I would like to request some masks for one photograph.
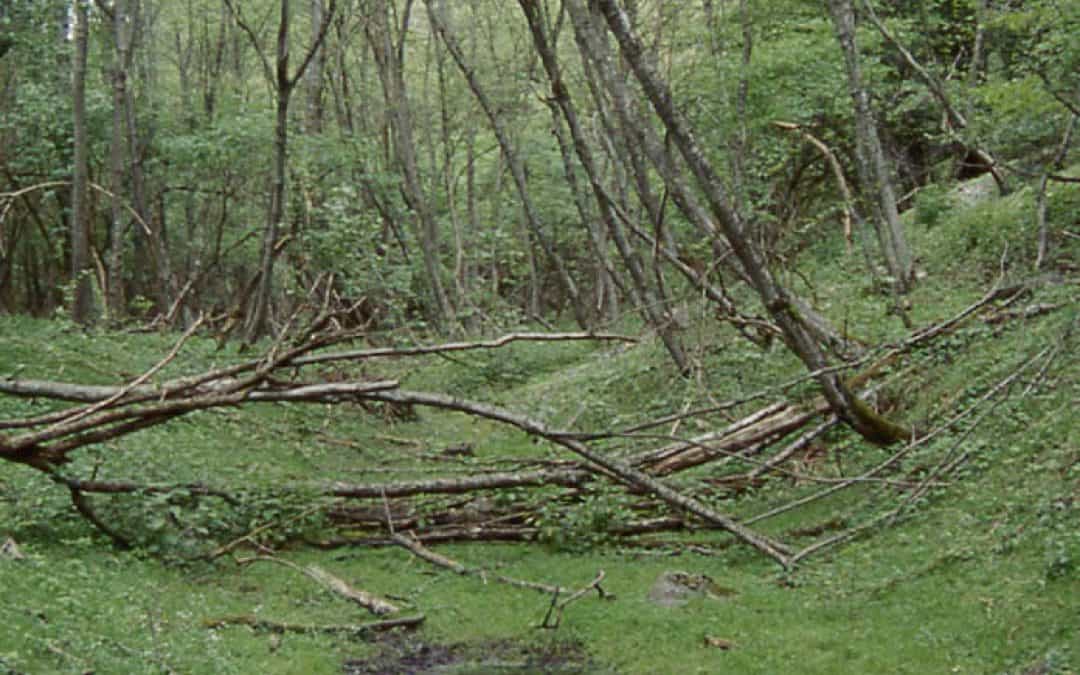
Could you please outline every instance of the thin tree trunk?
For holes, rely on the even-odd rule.
[[[305,75],[307,92],[306,129],[309,133],[321,134],[323,130],[323,121],[325,115],[323,101],[323,85],[326,62],[326,48],[320,44]],[[311,29],[313,42],[318,39],[319,32],[323,29],[325,9],[323,0],[310,0],[311,8]]]
[[[94,320],[92,281],[92,262],[90,258],[89,235],[89,213],[87,200],[88,172],[88,144],[86,124],[86,97],[85,92],[88,44],[88,10],[84,0],[76,0],[74,15],[74,53],[72,77],[74,140],[74,161],[72,188],[72,209],[70,219],[71,255],[71,278],[74,288],[71,310],[72,321],[87,326]]]
[[[565,4],[569,9],[575,37],[602,128],[606,131],[613,163],[617,166],[629,167],[637,194],[655,234],[650,264],[655,282],[657,310],[664,318],[665,324],[674,324],[674,316],[666,291],[666,285],[659,262],[661,248],[666,244],[669,250],[675,250],[668,228],[664,228],[664,205],[652,189],[642,148],[634,136],[629,117],[622,108],[626,103],[625,99],[619,99],[619,94],[625,94],[625,83],[619,73],[613,72],[609,57],[609,46],[603,38],[596,34],[590,17],[581,3],[570,1]],[[622,213],[629,215],[629,205],[625,190],[621,190],[619,199],[622,204]],[[618,123],[612,122],[608,107],[614,107]],[[610,106],[602,91],[605,86],[609,92],[612,102]],[[643,269],[646,264],[635,250],[634,255]],[[617,173],[616,183],[622,183],[622,177]]]
[[[1036,201],[1036,213],[1038,229],[1037,255],[1035,265],[1036,271],[1041,270],[1048,257],[1050,244],[1049,237],[1049,224],[1047,220],[1047,188],[1050,176],[1055,171],[1061,169],[1068,152],[1077,123],[1080,116],[1073,113],[1070,117],[1058,148],[1053,158],[1040,179]]]
[[[669,88],[646,60],[641,42],[631,31],[625,15],[614,0],[593,0],[601,10],[610,29],[618,41],[622,55],[628,62],[657,114],[661,119],[697,180],[733,251],[750,277],[763,304],[783,332],[788,346],[816,376],[826,398],[834,412],[863,436],[875,442],[890,443],[910,437],[910,431],[884,419],[850,392],[838,374],[828,369],[829,364],[813,334],[807,327],[789,293],[776,281],[763,256],[747,233],[742,216],[734,210],[720,180],[695,139],[689,123],[675,106]]]
[[[588,176],[605,225],[630,274],[635,302],[639,307],[647,324],[657,331],[681,374],[687,377],[690,373],[690,365],[672,323],[660,314],[658,302],[650,287],[640,261],[620,226],[608,196],[601,182],[596,162],[562,78],[555,54],[548,41],[538,0],[519,0],[532,32],[534,44],[539,53],[552,88],[552,92],[570,131],[576,153]]]
[[[395,49],[391,37],[391,29],[389,0],[383,0],[375,10],[373,24],[367,27],[368,36],[377,65],[383,89],[396,157],[403,175],[403,189],[409,206],[414,212],[418,221],[416,228],[433,307],[429,309],[428,315],[438,329],[454,322],[454,311],[445,291],[442,279],[442,267],[439,257],[439,228],[424,191],[417,163],[410,108],[400,60],[401,49]]]
[[[439,34],[489,121],[490,125],[509,166],[518,196],[521,201],[526,224],[535,241],[542,247],[547,257],[554,266],[559,280],[572,304],[576,320],[580,327],[589,328],[589,322],[586,310],[577,287],[564,262],[553,243],[544,233],[540,215],[532,200],[528,189],[523,162],[514,148],[504,122],[480,83],[449,26],[443,1],[425,0],[431,22]]]
[[[894,185],[887,163],[869,101],[869,95],[863,83],[855,36],[855,17],[851,0],[828,0],[828,4],[844,59],[849,91],[853,101],[856,124],[857,162],[860,181],[864,195],[875,195],[875,223],[879,241],[895,290],[899,293],[906,292],[914,278],[913,263],[897,207]]]
[[[552,116],[552,131],[556,138],[560,149],[565,178],[581,222],[588,234],[596,265],[595,312],[602,321],[605,317],[612,320],[618,315],[619,307],[618,290],[622,285],[608,255],[607,244],[602,227],[590,211],[587,200],[578,183],[571,144],[567,138],[559,106],[555,101],[548,99],[547,104]]]
[[[269,332],[269,316],[273,285],[273,273],[277,235],[283,217],[285,193],[288,128],[288,110],[292,89],[288,74],[289,62],[289,50],[288,46],[290,23],[289,0],[281,0],[277,45],[275,92],[276,108],[273,147],[271,195],[269,209],[261,246],[259,269],[260,279],[253,299],[253,303],[245,328],[246,341],[253,341]]]
[[[124,314],[123,262],[125,221],[122,203],[124,164],[124,114],[127,67],[126,59],[128,54],[125,20],[125,0],[116,0],[112,7],[115,50],[111,75],[112,83],[112,131],[110,141],[110,181],[112,194],[110,198],[110,247],[107,266],[106,303],[109,322],[119,322]]]
[[[270,307],[272,299],[274,263],[277,255],[277,233],[283,219],[286,190],[286,170],[288,131],[288,111],[290,99],[298,81],[302,78],[320,48],[335,10],[335,2],[331,1],[308,50],[294,74],[289,73],[290,0],[281,0],[277,37],[275,66],[272,72],[269,62],[259,50],[265,73],[273,88],[276,101],[275,132],[274,131],[271,195],[265,230],[263,235],[258,276],[258,283],[244,329],[245,340],[251,342],[269,332]],[[231,0],[226,0],[226,5],[258,51],[259,47],[256,35],[244,21]]]

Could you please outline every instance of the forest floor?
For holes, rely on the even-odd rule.
[[[73,509],[67,491],[28,467],[3,463],[0,477],[0,671],[12,673],[526,673],[1080,673],[1080,414],[1079,246],[1063,240],[1050,274],[1009,307],[990,307],[891,364],[878,401],[890,401],[890,414],[924,430],[970,405],[976,413],[906,457],[888,478],[915,480],[955,458],[956,469],[901,513],[787,571],[718,530],[698,529],[623,538],[611,526],[632,516],[640,498],[599,483],[575,496],[544,487],[550,500],[531,515],[539,541],[431,545],[439,554],[487,573],[467,576],[432,565],[400,546],[312,546],[330,539],[325,505],[302,488],[286,499],[273,486],[465,475],[530,459],[569,459],[565,452],[489,421],[424,408],[402,418],[350,405],[266,404],[206,411],[83,450],[66,470],[73,475],[157,483],[199,482],[236,492],[244,506],[172,495],[94,496],[100,515],[137,542],[134,550],[118,551]],[[779,344],[760,352],[703,312],[684,333],[700,369],[690,381],[677,378],[656,339],[632,345],[579,343],[521,344],[456,356],[365,363],[364,377],[399,377],[405,386],[494,403],[565,428],[596,431],[622,428],[712,402],[740,398],[798,377],[801,367]],[[1032,242],[1028,193],[987,205],[922,216],[911,232],[925,276],[911,295],[911,320],[920,327],[942,322],[981,298],[997,281],[1008,242],[1007,283],[1032,277],[1021,250]],[[128,381],[162,358],[177,336],[78,330],[63,322],[0,316],[0,376],[109,384]],[[867,277],[860,254],[847,254],[841,240],[823,237],[801,253],[799,271],[789,279],[834,321],[868,344],[897,343],[909,334]],[[797,476],[779,476],[739,493],[709,492],[721,470],[710,462],[671,481],[742,520],[819,492],[822,482],[856,474],[889,454],[841,429],[831,431],[797,465]],[[860,485],[769,518],[754,527],[800,547],[891,511],[911,493],[898,482]],[[262,531],[260,541],[277,559],[322,570],[425,618],[419,628],[374,634],[348,630],[375,618],[287,565],[237,560],[253,554],[243,547],[209,562],[204,556],[238,532]],[[587,587],[602,570],[604,597],[591,592],[565,607],[558,628],[540,628],[553,602],[548,594],[495,582],[498,575],[573,588]],[[162,378],[247,358],[207,337],[190,340]],[[810,400],[816,388],[804,382],[728,411],[688,420],[676,433],[702,433],[775,400]],[[705,590],[671,602],[657,601],[657,581],[674,572],[705,581]],[[0,396],[0,420],[51,410],[48,402]],[[620,452],[661,445],[660,440],[613,439],[604,450]],[[1026,362],[1034,366],[997,396],[985,396]],[[442,450],[466,446],[471,454],[448,456]],[[452,495],[430,507],[454,508]]]

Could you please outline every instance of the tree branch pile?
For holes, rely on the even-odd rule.
[[[128,544],[125,534],[95,514],[88,494],[145,496],[183,491],[192,496],[218,498],[235,505],[245,500],[242,488],[195,483],[167,485],[69,475],[64,471],[74,452],[202,410],[281,401],[334,405],[349,402],[435,408],[500,422],[567,451],[564,459],[522,458],[510,467],[486,468],[450,453],[436,454],[435,477],[360,483],[336,481],[279,486],[281,491],[312,495],[311,510],[323,512],[339,532],[312,542],[320,546],[357,545],[405,545],[414,551],[439,542],[467,540],[533,541],[544,536],[539,512],[553,503],[571,512],[605,484],[620,486],[632,514],[606,526],[607,537],[624,537],[697,528],[720,530],[787,569],[818,549],[803,550],[754,528],[753,523],[808,502],[799,501],[743,522],[711,506],[711,498],[758,485],[770,473],[800,482],[823,482],[822,497],[855,485],[876,483],[893,490],[921,490],[940,483],[953,469],[946,467],[930,483],[883,477],[885,472],[924,441],[915,438],[879,465],[853,478],[825,479],[801,469],[796,460],[822,453],[821,436],[839,422],[822,396],[802,404],[782,397],[792,387],[821,373],[811,373],[758,394],[623,430],[588,433],[554,428],[528,415],[440,393],[404,390],[395,380],[309,381],[300,377],[309,365],[498,348],[516,341],[629,340],[623,336],[585,333],[511,334],[495,340],[416,347],[334,351],[335,347],[357,338],[351,333],[307,329],[293,344],[282,338],[259,358],[194,375],[152,382],[165,365],[176,359],[196,323],[155,366],[124,385],[107,386],[24,379],[0,379],[0,394],[42,398],[74,404],[52,413],[0,422],[0,458],[35,468],[67,488],[78,512],[119,546]],[[847,387],[861,388],[912,349],[954,330],[966,319],[999,301],[1007,308],[1027,287],[996,288],[953,318],[917,332],[904,342],[865,353],[844,367],[861,371],[847,380]],[[719,430],[690,438],[650,432],[653,427],[758,402],[759,408]],[[654,448],[623,455],[602,450],[601,441],[623,438],[650,442]],[[1029,315],[1024,311],[995,311],[986,319],[995,323]],[[715,466],[704,481],[698,473],[689,485],[681,473],[711,463]],[[216,553],[256,542],[269,523]]]

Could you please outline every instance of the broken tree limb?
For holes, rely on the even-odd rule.
[[[343,580],[315,565],[302,566],[284,559],[268,555],[259,555],[246,558],[236,560],[242,565],[257,561],[272,562],[290,568],[307,576],[331,592],[364,608],[377,616],[381,616],[398,612],[399,608],[395,605],[366,591],[355,588]]]
[[[70,493],[72,502],[75,508],[80,514],[100,531],[112,540],[115,547],[125,550],[131,548],[131,542],[117,531],[99,518],[93,508],[86,496],[81,491],[76,488],[69,486]]]
[[[110,400],[110,405],[138,402],[121,399],[112,400],[118,393],[135,395],[142,399],[147,397],[171,399],[175,392],[168,389],[159,389],[151,385],[132,388],[102,385],[84,385],[44,380],[0,380],[0,393],[30,398],[36,397],[75,402],[98,403],[104,400]],[[220,404],[213,401],[207,402],[210,407],[248,401],[255,402],[277,402],[292,401],[333,402],[336,397],[348,397],[373,388],[381,389],[397,387],[396,381],[387,381],[326,383],[303,385],[281,389],[253,389],[240,392],[222,391],[225,387],[207,387],[193,389],[187,396],[236,394],[236,398]]]
[[[504,423],[560,445],[601,468],[621,483],[650,492],[677,509],[691,513],[727,531],[743,542],[763,553],[787,569],[790,562],[788,556],[790,549],[782,543],[742,525],[733,518],[718,512],[696,499],[686,496],[652,477],[613,458],[604,455],[573,439],[572,435],[547,428],[543,423],[500,408],[443,395],[411,391],[397,390],[371,393],[364,397],[371,400],[413,404],[451,410]]]
[[[83,409],[71,411],[71,415],[61,421],[66,422],[74,422],[101,410],[118,401],[151,378],[178,355],[181,348],[186,342],[204,322],[204,317],[200,316],[181,336],[169,353],[148,370],[128,384],[120,387],[118,391],[107,398],[98,401]],[[60,419],[53,424],[61,424]]]
[[[882,462],[855,478],[848,479],[830,488],[776,508],[745,521],[749,524],[771,517],[825,497],[851,486],[865,478],[874,476],[894,465],[917,448],[953,428],[957,423],[973,414],[983,404],[1005,390],[1032,365],[1052,350],[1047,347],[1035,355],[1024,360],[1022,364],[991,388],[969,407],[955,415],[921,438],[909,444]],[[855,538],[882,524],[894,522],[917,496],[913,494],[908,496],[900,505],[867,521],[812,544],[792,556],[792,565],[820,551]],[[937,480],[940,472],[931,474],[916,490],[920,495]],[[996,407],[996,403],[977,417],[981,419]]]
[[[273,621],[259,618],[253,615],[236,615],[204,620],[203,624],[206,628],[215,629],[233,625],[242,625],[258,630],[280,633],[289,632],[311,633],[316,632],[350,634],[360,636],[400,628],[412,628],[421,624],[426,619],[423,614],[356,624],[303,624]]]
[[[391,539],[399,545],[425,561],[463,576],[476,576],[486,582],[489,578],[504,584],[520,588],[537,591],[547,594],[557,594],[565,590],[561,587],[543,583],[519,579],[489,572],[481,568],[474,568],[468,567],[452,559],[437,553],[426,547],[414,537],[401,534],[392,534]]]
[[[838,424],[839,420],[835,415],[831,415],[823,422],[801,436],[757,467],[753,469],[746,476],[752,480],[777,467],[795,454],[806,447],[814,440]]]
[[[139,405],[122,405],[118,404],[74,421],[55,424],[42,431],[30,432],[11,438],[0,437],[0,458],[38,466],[58,465],[68,461],[66,455],[73,449],[119,436],[135,430],[163,423],[175,417],[199,410],[236,405],[246,401],[284,401],[329,402],[358,397],[373,391],[396,388],[397,381],[337,383],[302,386],[280,390],[242,390],[221,394],[212,394]],[[45,383],[31,380],[29,388],[36,391],[72,392],[82,387],[60,383]]]
[[[829,409],[824,399],[819,399],[814,408],[805,410],[798,406],[785,403],[777,403],[760,410],[723,430],[696,437],[687,442],[677,442],[635,458],[634,465],[654,475],[661,476],[703,464],[721,456],[728,456],[732,453],[770,443],[805,425],[811,419]]]
[[[396,498],[427,494],[461,494],[478,491],[518,487],[541,487],[545,486],[580,487],[593,479],[593,473],[579,467],[571,466],[565,469],[547,469],[532,471],[489,473],[458,478],[442,478],[381,483],[352,483],[336,482],[314,488],[319,493],[325,496],[347,498]],[[238,497],[225,490],[215,489],[200,483],[176,484],[147,484],[130,481],[62,478],[64,484],[87,493],[118,494],[147,493],[158,494],[186,491],[192,494],[218,497],[235,505],[239,503]],[[314,487],[302,484],[294,486],[286,485],[281,487],[282,494],[297,489],[310,493]]]
[[[856,208],[854,198],[845,178],[843,169],[832,150],[822,141],[808,132],[802,124],[780,121],[772,121],[773,126],[785,131],[795,131],[805,140],[814,145],[826,160],[831,170],[842,195],[844,207],[844,235],[848,254],[851,254],[853,235],[853,223],[859,223],[861,228],[862,218]]]
[[[546,629],[557,629],[561,623],[563,613],[567,606],[583,597],[590,591],[595,589],[601,599],[613,600],[615,596],[606,592],[600,585],[605,577],[605,572],[601,569],[595,578],[588,584],[584,586],[560,602],[557,593],[553,595],[551,604],[541,623],[540,627]]]
[[[386,347],[308,356],[296,359],[290,364],[300,366],[341,361],[359,361],[376,358],[411,356],[483,349],[495,349],[517,341],[544,342],[567,341],[612,341],[636,343],[638,339],[628,336],[615,334],[579,332],[575,333],[540,333],[520,332],[507,334],[493,340],[447,343],[435,345],[408,347]]]
[[[327,493],[332,496],[354,498],[402,497],[420,494],[456,494],[474,491],[519,487],[536,487],[550,485],[566,487],[578,487],[591,480],[592,473],[579,468],[563,469],[546,469],[534,471],[495,473],[451,479],[444,478],[377,484],[360,484],[334,483],[327,487]]]

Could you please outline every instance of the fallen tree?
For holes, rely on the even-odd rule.
[[[942,481],[888,477],[882,475],[921,442],[917,438],[892,455],[892,460],[855,477],[825,478],[791,467],[793,459],[820,451],[819,438],[838,423],[822,397],[801,403],[785,398],[784,393],[819,373],[811,373],[749,396],[622,429],[589,433],[555,428],[519,412],[443,394],[402,389],[396,381],[388,379],[325,382],[304,380],[305,367],[333,362],[360,363],[368,360],[500,348],[515,341],[630,340],[618,335],[514,333],[495,340],[397,348],[334,350],[357,336],[342,332],[307,329],[292,344],[282,337],[259,358],[154,384],[153,376],[178,356],[193,327],[159,363],[125,385],[105,386],[30,379],[0,379],[0,393],[75,404],[43,415],[0,421],[0,450],[0,458],[32,467],[67,489],[78,512],[120,546],[129,543],[123,531],[96,514],[88,495],[184,495],[241,505],[251,497],[244,487],[193,482],[168,484],[73,475],[65,468],[77,450],[166,423],[196,411],[272,402],[435,407],[512,426],[568,452],[561,459],[518,458],[513,466],[488,469],[469,463],[450,465],[462,451],[435,453],[435,477],[375,482],[307,481],[277,486],[281,494],[301,494],[313,501],[307,512],[320,512],[339,530],[311,542],[319,546],[400,544],[394,533],[407,532],[418,545],[465,540],[533,541],[544,536],[535,516],[543,504],[557,503],[572,511],[602,485],[621,485],[635,515],[609,525],[605,536],[619,538],[698,528],[722,531],[786,568],[820,548],[800,549],[774,535],[767,535],[709,505],[708,499],[759,485],[770,473],[792,481],[822,483],[824,496],[855,485],[874,483],[893,490],[923,490]],[[843,367],[858,372],[845,381],[865,397],[873,393],[872,381],[910,351],[952,331],[981,310],[995,307],[986,320],[996,324],[1037,312],[1005,310],[1031,288],[1023,284],[1006,289],[996,287],[954,317],[921,330],[899,343],[868,351]],[[652,432],[655,427],[702,415],[758,405],[723,429],[688,438]],[[653,448],[620,454],[601,450],[597,443],[618,438],[652,442]],[[714,463],[725,470],[690,484],[669,480],[692,468]],[[218,552],[253,544],[282,523],[267,522]],[[482,495],[510,490],[515,497],[495,503]],[[465,475],[453,475],[448,467],[457,466]]]

